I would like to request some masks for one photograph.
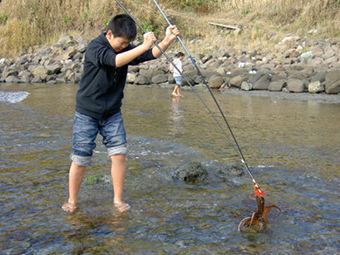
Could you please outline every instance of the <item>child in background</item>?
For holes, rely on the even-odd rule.
[[[173,96],[178,97],[184,97],[180,92],[180,87],[182,84],[182,77],[180,73],[177,71],[183,72],[182,63],[183,58],[184,60],[184,53],[180,52],[179,52],[175,55],[175,59],[173,60],[173,64],[178,68],[176,69],[171,63],[170,66],[170,70],[173,74],[176,84],[172,93]]]

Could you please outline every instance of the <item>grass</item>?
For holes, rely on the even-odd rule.
[[[297,34],[303,36],[308,35],[308,31],[312,29],[318,30],[317,35],[309,35],[318,39],[340,37],[339,25],[340,21],[340,0],[157,0],[172,21],[180,27],[182,36],[194,52],[204,52],[208,44],[208,52],[213,48],[219,48],[230,45],[240,48],[245,47],[253,48],[260,47],[269,47],[274,44],[288,33]],[[89,39],[95,37],[103,30],[110,19],[115,15],[123,12],[114,0],[57,0],[53,1],[47,0],[3,0],[0,4],[0,51],[0,57],[14,57],[31,46],[41,44],[49,44],[55,42],[57,38],[65,34],[82,35]],[[153,30],[162,38],[166,23],[151,0],[120,0],[127,8],[148,30]],[[231,24],[241,26],[244,30],[239,34],[230,33],[207,24],[209,21]]]

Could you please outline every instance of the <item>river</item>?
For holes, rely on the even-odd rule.
[[[238,223],[256,210],[256,203],[247,197],[252,191],[251,178],[246,174],[231,180],[215,181],[199,185],[189,184],[174,180],[171,176],[175,168],[190,162],[199,162],[212,173],[229,163],[240,163],[240,157],[207,110],[192,91],[184,90],[185,98],[172,99],[171,88],[126,86],[123,111],[129,146],[125,199],[133,208],[124,214],[116,213],[112,206],[112,189],[109,181],[110,163],[106,156],[106,151],[99,137],[92,166],[87,169],[86,176],[100,176],[101,181],[96,182],[84,181],[79,200],[79,209],[72,216],[60,210],[67,197],[68,172],[70,163],[71,133],[77,85],[14,84],[0,84],[0,228],[0,254],[335,254],[340,252],[339,241],[340,105],[297,100],[214,93],[222,108],[256,180],[267,193],[266,203],[279,205],[283,210],[279,217],[271,216],[266,230],[261,232],[250,230],[240,234],[237,230]],[[203,90],[198,91],[221,124],[221,118],[209,94]]]

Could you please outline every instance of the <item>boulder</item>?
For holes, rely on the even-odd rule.
[[[50,72],[43,66],[39,66],[35,68],[33,72],[34,77],[35,76],[39,76],[46,75]]]
[[[253,85],[251,83],[244,81],[243,83],[242,81],[241,88],[243,90],[248,91],[253,89]]]
[[[134,73],[129,73],[127,74],[127,78],[126,82],[132,84],[135,82],[136,78],[137,75]]]
[[[193,184],[198,183],[204,183],[208,181],[208,171],[199,163],[195,162],[191,162],[184,165],[174,170],[173,178],[176,179],[189,183]]]
[[[256,82],[255,83],[253,87],[254,90],[268,90],[270,83],[269,77],[268,75],[264,75]]]
[[[323,82],[325,81],[326,75],[326,71],[320,71],[322,72],[317,72],[314,74],[313,74],[311,79],[310,82],[314,82],[318,81],[322,83]]]
[[[230,86],[232,86],[240,88],[242,84],[242,82],[247,81],[248,79],[248,74],[244,75],[239,75],[232,78],[231,78],[229,82]]]
[[[224,79],[220,76],[213,76],[209,79],[208,83],[210,88],[215,89],[219,89],[222,85],[224,83]]]
[[[327,72],[325,80],[326,84],[325,85],[325,89],[326,93],[331,94],[335,94],[340,93],[340,69],[333,69],[328,72]]]
[[[134,84],[139,85],[146,85],[150,84],[150,82],[148,78],[146,76],[142,75],[138,75],[135,80]]]
[[[304,92],[305,86],[304,87],[304,82],[300,80],[296,79],[288,79],[287,83],[287,87],[290,92],[292,92],[299,93]]]
[[[268,90],[271,91],[282,91],[283,87],[287,86],[286,85],[286,81],[284,80],[277,80],[279,81],[274,81],[269,84]]]
[[[167,75],[163,74],[159,74],[153,77],[152,78],[151,80],[153,84],[157,84],[164,83],[168,81]]]
[[[316,93],[323,92],[324,90],[324,85],[322,85],[320,81],[316,81],[311,83],[308,85],[308,91],[311,93]]]

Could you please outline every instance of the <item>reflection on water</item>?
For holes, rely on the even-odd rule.
[[[113,194],[110,183],[82,184],[79,209],[75,215],[67,215],[59,208],[67,196],[67,183],[73,112],[76,85],[14,85],[0,84],[0,93],[0,107],[0,236],[1,254],[238,254],[335,254],[339,252],[338,242],[339,180],[339,112],[340,106],[299,101],[237,95],[215,94],[231,126],[256,179],[266,191],[268,204],[275,203],[283,208],[283,214],[277,219],[270,218],[268,230],[262,233],[237,233],[238,222],[255,210],[255,203],[246,198],[252,190],[250,177],[246,175],[236,180],[218,181],[203,185],[189,185],[175,181],[170,177],[173,169],[185,163],[195,161],[200,162],[212,173],[227,163],[240,161],[239,157],[208,112],[194,94],[188,91],[185,98],[171,98],[169,88],[127,86],[123,110],[129,145],[126,199],[133,206],[132,210],[124,214],[116,214],[111,204]],[[93,166],[88,169],[87,175],[110,174],[110,166],[105,149],[98,140]],[[223,122],[208,93],[200,91],[201,96],[216,115],[219,122]]]
[[[169,134],[171,134],[176,137],[181,137],[184,133],[184,128],[182,124],[183,116],[183,111],[181,108],[181,102],[182,98],[180,97],[172,97],[172,102],[171,106],[170,117],[168,123],[168,125],[172,128],[170,128],[172,132]]]

